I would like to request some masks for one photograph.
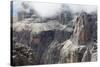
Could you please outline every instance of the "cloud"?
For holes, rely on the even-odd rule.
[[[89,5],[75,5],[71,4],[73,5],[68,5],[72,12],[75,13],[79,12],[84,11],[88,13],[90,13],[96,11],[97,11],[97,6]]]
[[[51,17],[60,13],[61,13],[62,9],[62,5],[64,4],[57,3],[59,4],[55,3],[49,3],[39,2],[35,2],[31,1],[33,2],[29,1],[31,2],[27,1],[26,0],[26,5],[27,3],[30,7],[30,8],[34,9],[37,13],[39,15],[43,17]],[[79,5],[75,4],[77,5],[71,4],[67,4],[65,5],[69,6],[69,8],[67,6],[66,8],[68,8],[69,10],[70,7],[71,12],[74,13],[75,13],[79,12],[84,11],[88,13],[95,11],[97,11],[97,7],[96,6],[88,5]],[[24,1],[20,0],[14,0],[14,13],[16,14],[18,11],[23,9],[22,5],[20,4]]]
[[[62,4],[48,3],[34,2],[36,3],[32,2],[31,5],[31,6],[40,16],[45,17],[51,17],[55,15],[60,13],[61,12],[61,8]]]

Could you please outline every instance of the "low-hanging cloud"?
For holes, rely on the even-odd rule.
[[[58,4],[50,3],[43,3],[39,2],[41,3],[31,3],[31,6],[40,16],[45,17],[51,17],[55,15],[60,13],[61,12],[61,8],[62,4]]]
[[[60,4],[60,3],[43,3],[43,2],[29,2],[29,1],[27,1],[25,3],[29,5],[29,8],[34,9],[37,12],[38,15],[40,15],[41,17],[51,17],[56,15],[59,14],[64,10],[62,10],[63,4]],[[66,7],[66,10],[68,8],[68,11],[70,9],[72,13],[77,13],[78,12],[84,11],[88,13],[94,12],[93,11],[97,11],[97,7],[96,6],[91,6],[91,5],[74,5],[74,4],[66,4],[68,7]],[[14,8],[16,10],[16,12],[18,12],[18,10],[22,10],[22,5],[21,5],[23,1],[22,0],[19,0],[17,1],[17,0],[15,0],[15,2],[14,2]],[[64,7],[65,8],[65,7]],[[69,8],[68,7],[69,7]]]
[[[68,5],[72,12],[75,13],[84,11],[88,13],[94,12],[97,11],[97,6],[91,5],[75,5],[71,4],[73,5]]]

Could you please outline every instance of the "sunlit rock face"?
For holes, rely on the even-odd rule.
[[[77,18],[75,24],[74,32],[73,33],[70,39],[66,41],[63,43],[64,45],[62,49],[61,50],[61,55],[62,57],[61,62],[65,62],[65,63],[68,62],[83,62],[92,61],[94,59],[94,61],[97,59],[96,54],[97,53],[97,49],[94,49],[94,46],[96,48],[97,47],[95,43],[95,41],[93,41],[93,37],[94,38],[92,34],[94,33],[90,33],[92,32],[90,31],[95,32],[96,29],[94,29],[92,28],[96,22],[97,21],[88,20],[91,18],[95,20],[96,20],[92,15],[90,16],[89,14],[85,13],[81,13]],[[95,59],[93,57],[94,53],[95,55]],[[65,61],[64,60],[65,58]]]
[[[65,24],[61,23],[61,22],[54,19],[51,19],[44,22],[39,22],[35,17],[37,17],[33,15],[33,18],[35,19],[29,18],[30,19],[25,19],[21,21],[13,23],[13,27],[12,25],[13,31],[12,29],[13,35],[13,45],[19,44],[19,46],[24,45],[25,46],[21,46],[26,48],[26,50],[22,49],[24,52],[29,50],[28,49],[27,47],[32,50],[35,60],[34,58],[33,60],[31,56],[32,61],[33,62],[31,63],[31,61],[28,61],[27,60],[31,58],[29,57],[25,58],[25,64],[24,61],[23,56],[21,56],[21,61],[22,59],[23,63],[19,62],[19,57],[17,55],[19,54],[14,53],[13,59],[18,59],[18,60],[14,61],[15,62],[18,64],[13,63],[16,65],[20,65],[20,64],[24,65],[31,64],[49,64],[64,63],[82,62],[93,61],[97,61],[97,22],[96,15],[94,14],[88,14],[84,12],[81,12],[75,19],[75,21],[66,22]],[[21,54],[19,49],[19,51],[16,51],[16,52]],[[26,61],[28,62],[26,64]],[[15,50],[17,49],[12,49]],[[41,19],[39,20],[41,21]],[[21,47],[17,47],[19,48]],[[15,56],[16,55],[16,58]]]
[[[80,16],[77,17],[75,24],[75,28],[72,36],[72,40],[76,42],[76,44],[82,45],[83,43],[83,45],[87,43],[87,40],[88,42],[91,38],[90,26],[91,28],[90,23],[89,21],[88,23],[88,17],[86,13],[81,13]],[[76,40],[78,41],[75,41]]]

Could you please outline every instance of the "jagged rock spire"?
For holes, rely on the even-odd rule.
[[[79,44],[80,45],[86,44],[90,37],[90,30],[89,32],[90,27],[89,22],[86,20],[88,20],[87,13],[84,12],[80,14],[77,18],[75,22],[75,28],[71,37],[72,42],[77,45]]]

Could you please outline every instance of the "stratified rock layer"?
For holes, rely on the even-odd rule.
[[[14,62],[13,61],[13,65],[21,65],[38,64],[47,64],[64,63],[82,62],[93,61],[97,61],[97,22],[96,15],[88,14],[84,12],[83,12],[74,20],[76,21],[67,22],[67,24],[66,25],[61,24],[59,21],[55,20],[46,21],[45,23],[41,23],[34,19],[34,20],[25,19],[25,20],[13,23],[12,28],[13,29],[11,33],[13,33],[13,37],[12,39],[13,43],[12,58]],[[19,49],[21,50],[18,50]]]

